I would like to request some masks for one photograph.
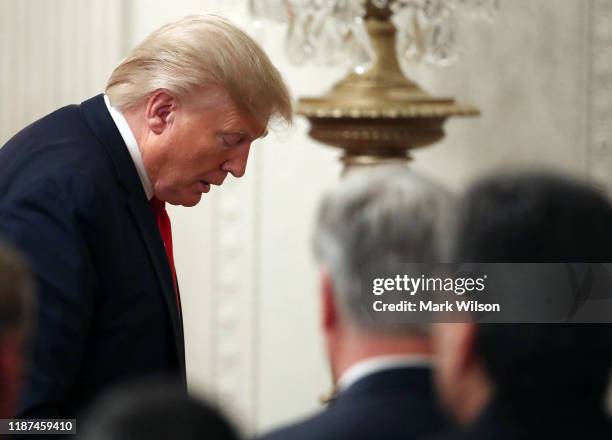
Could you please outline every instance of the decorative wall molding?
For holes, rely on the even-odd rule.
[[[612,0],[591,0],[589,4],[590,8],[590,21],[589,25],[590,39],[590,56],[589,73],[588,108],[587,117],[588,129],[587,164],[589,176],[605,188],[608,192],[612,193],[612,43]]]
[[[216,235],[213,239],[214,259],[212,317],[213,331],[211,351],[213,387],[218,401],[248,433],[252,434],[256,421],[257,321],[259,294],[258,289],[258,268],[256,254],[259,248],[259,235],[258,231],[260,199],[259,185],[260,161],[258,156],[252,155],[247,175],[239,181],[229,176],[216,200],[213,208],[216,213],[214,220]]]

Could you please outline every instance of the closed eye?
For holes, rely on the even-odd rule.
[[[220,136],[223,143],[225,147],[233,147],[238,145],[243,142],[243,141],[245,137],[243,134],[237,134],[223,134]]]

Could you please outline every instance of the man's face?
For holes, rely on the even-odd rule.
[[[238,112],[229,96],[222,90],[214,87],[194,93],[186,102],[180,102],[172,98],[162,97],[172,100],[166,105],[162,104],[154,109],[154,124],[158,117],[162,122],[161,129],[150,133],[146,148],[142,149],[144,163],[152,183],[156,197],[174,205],[194,206],[199,202],[203,193],[209,192],[212,186],[222,184],[229,172],[236,178],[244,175],[251,144],[255,139],[264,135],[265,128],[249,117]]]

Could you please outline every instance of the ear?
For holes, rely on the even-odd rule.
[[[177,99],[166,90],[161,89],[156,91],[148,97],[145,112],[146,123],[150,130],[159,135],[173,121],[175,113],[177,109],[178,103]]]
[[[457,368],[461,371],[465,371],[471,368],[477,361],[477,355],[475,346],[478,327],[475,323],[469,322],[465,323],[457,324],[457,332],[458,332],[456,341],[457,347]]]
[[[324,331],[328,331],[336,327],[338,323],[338,312],[334,296],[333,282],[329,273],[324,267],[320,271],[320,283],[321,305],[321,324]]]

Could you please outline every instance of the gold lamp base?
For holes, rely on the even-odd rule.
[[[413,82],[404,77],[397,61],[395,46],[396,29],[390,20],[391,13],[388,7],[380,9],[368,2],[365,19],[368,32],[377,56],[374,65],[363,74],[352,73],[337,83],[326,95],[316,98],[303,98],[298,101],[297,113],[307,117],[311,124],[309,135],[316,140],[345,150],[342,159],[346,167],[358,165],[373,165],[391,161],[410,161],[410,150],[435,143],[444,137],[443,124],[449,116],[479,116],[479,111],[475,106],[458,104],[451,98],[438,98],[430,95]]]

